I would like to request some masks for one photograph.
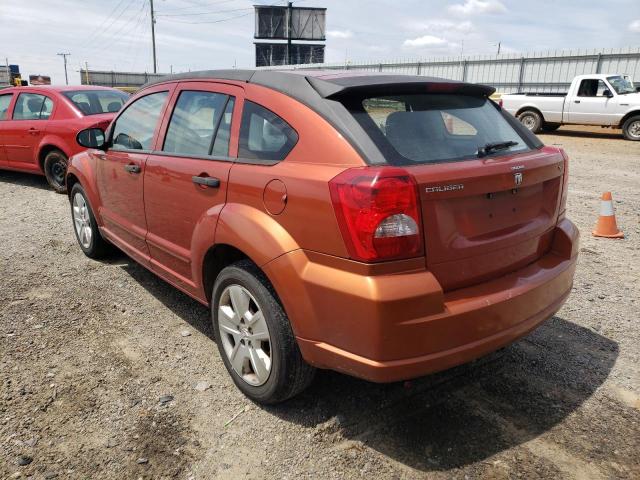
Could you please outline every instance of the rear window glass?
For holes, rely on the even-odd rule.
[[[4,120],[8,118],[8,108],[10,104],[12,98],[12,94],[3,94],[5,95],[0,95],[0,120]]]
[[[242,117],[239,144],[239,157],[248,159],[270,161],[279,161],[284,159],[293,148],[298,140],[298,136],[291,126],[276,114],[259,105],[249,101],[245,101]]]
[[[114,113],[119,111],[128,98],[127,93],[116,91],[102,90],[90,91],[84,90],[82,91],[73,91],[63,92],[63,95],[69,99],[84,115],[92,115],[106,113]]]
[[[481,155],[493,155],[525,151],[531,148],[489,99],[462,95],[440,94],[407,94],[405,95],[371,97],[352,102],[347,107],[380,149],[390,163],[403,165],[435,163],[476,158]],[[495,144],[510,144],[496,147]],[[495,146],[486,150],[487,145]]]

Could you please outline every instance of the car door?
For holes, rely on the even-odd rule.
[[[131,102],[110,126],[108,136],[108,148],[97,163],[97,188],[101,199],[100,214],[103,221],[103,228],[108,239],[142,264],[149,265],[149,252],[145,240],[147,229],[145,217],[143,197],[143,182],[146,160],[155,143],[163,114],[174,85],[165,84],[146,91],[144,95]]]
[[[54,99],[40,92],[20,92],[14,104],[12,117],[3,128],[3,133],[5,145],[5,152],[9,167],[21,170],[34,171],[39,171],[40,167],[37,156],[38,148],[47,128],[50,117],[55,107]]]
[[[569,100],[569,123],[600,125],[611,125],[615,123],[616,116],[618,108],[618,99],[613,90],[603,79],[583,79],[579,85],[577,95]],[[603,95],[607,90],[614,95],[610,97]]]
[[[148,232],[147,241],[150,252],[152,269],[175,284],[194,294],[200,273],[198,255],[203,244],[212,245],[218,216],[225,203],[229,171],[237,152],[238,116],[244,89],[235,86],[205,82],[183,82],[177,87],[169,109],[172,113],[166,116],[156,150],[149,155],[144,179],[145,207]]]
[[[9,119],[10,115],[9,114],[10,110],[9,110],[13,96],[13,93],[7,93],[3,94],[0,94],[0,168],[8,166],[8,164],[5,146],[6,146],[6,141],[5,128]]]

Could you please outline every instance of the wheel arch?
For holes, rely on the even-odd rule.
[[[541,118],[544,123],[546,121],[545,120],[544,116],[540,110],[540,109],[534,106],[530,105],[526,106],[522,106],[516,113],[515,116],[518,117],[518,116],[526,111],[533,111],[540,115]]]
[[[636,110],[633,110],[629,112],[627,112],[621,120],[618,126],[618,128],[622,128],[628,119],[629,120],[631,117],[636,116],[640,116],[640,109]]]
[[[52,151],[57,150],[61,152],[69,159],[70,156],[65,149],[56,143],[51,142],[47,142],[42,144],[39,148],[38,157],[38,164],[41,170],[44,172],[44,162],[47,155]]]

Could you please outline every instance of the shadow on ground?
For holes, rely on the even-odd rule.
[[[548,135],[563,137],[576,137],[591,138],[610,139],[626,141],[622,134],[621,130],[604,129],[600,132],[576,130],[571,130],[570,127],[561,127],[560,129],[550,132],[541,132],[538,134],[544,138]]]
[[[539,436],[561,422],[587,400],[606,379],[618,355],[618,344],[601,335],[555,316],[527,337],[507,348],[472,363],[406,383],[373,384],[329,371],[320,371],[311,387],[296,398],[276,407],[259,407],[278,417],[305,427],[321,427],[326,421],[335,422],[337,431],[345,438],[362,441],[369,447],[405,465],[424,471],[444,471],[480,461]],[[122,255],[121,266],[152,295],[192,326],[213,339],[208,309],[158,278],[147,270]]]
[[[50,190],[51,188],[48,184],[45,177],[41,175],[17,172],[6,170],[0,170],[0,182],[29,187],[45,190]]]

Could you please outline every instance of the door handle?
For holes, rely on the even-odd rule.
[[[579,103],[577,104],[581,103],[580,100],[574,100],[574,103]]]
[[[131,173],[136,174],[140,173],[141,169],[139,165],[135,164],[127,164],[129,165],[125,165],[124,169],[128,172]]]
[[[39,134],[40,130],[33,127],[32,126],[29,130],[29,132],[31,135],[35,135]]]
[[[206,187],[219,188],[220,184],[220,180],[214,177],[194,176],[192,178],[193,183],[196,184],[201,185]]]

